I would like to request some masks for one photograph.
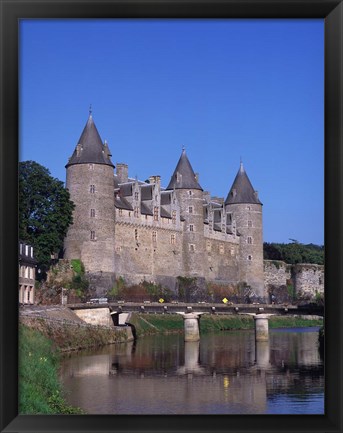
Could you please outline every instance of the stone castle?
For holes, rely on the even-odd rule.
[[[242,163],[225,200],[213,197],[200,186],[198,177],[194,171],[184,149],[166,188],[162,187],[160,176],[152,176],[145,182],[129,177],[127,165],[122,163],[113,164],[108,143],[102,141],[90,111],[89,117],[73,153],[66,166],[66,186],[75,205],[72,224],[69,229],[64,244],[64,258],[69,259],[81,259],[91,280],[95,281],[98,288],[104,290],[113,286],[115,278],[123,277],[127,283],[134,284],[144,280],[158,283],[173,290],[178,276],[196,278],[197,284],[204,285],[206,281],[236,285],[240,283],[249,286],[257,297],[265,298],[263,254],[262,204],[247,175]]]

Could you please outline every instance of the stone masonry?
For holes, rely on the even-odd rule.
[[[242,163],[226,198],[211,197],[210,193],[203,190],[184,150],[181,155],[167,187],[162,187],[160,175],[153,175],[145,182],[129,177],[127,164],[117,162],[115,170],[107,142],[102,141],[90,113],[87,123],[66,166],[67,174],[66,186],[75,205],[73,223],[69,229],[64,244],[64,258],[69,259],[81,259],[90,278],[102,290],[110,289],[115,278],[122,277],[130,285],[144,280],[162,284],[171,289],[175,289],[178,276],[195,278],[199,281],[208,281],[232,284],[246,283],[258,298],[266,299],[264,280],[262,213],[262,204],[247,175]]]

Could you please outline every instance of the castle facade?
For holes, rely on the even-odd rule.
[[[177,276],[194,277],[201,284],[207,281],[235,284],[244,283],[251,287],[256,296],[265,298],[263,260],[262,204],[247,175],[242,163],[225,200],[211,197],[210,193],[203,190],[184,149],[166,188],[162,187],[160,176],[152,176],[145,182],[129,177],[127,165],[122,163],[113,164],[107,142],[102,142],[91,113],[73,153],[66,166],[66,186],[75,205],[73,220],[64,242],[64,257],[68,259],[81,259],[89,276],[99,287],[110,288],[117,277],[123,277],[127,283],[135,284],[144,280],[159,283],[171,289],[175,288]]]

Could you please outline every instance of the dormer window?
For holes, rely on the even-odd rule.
[[[155,206],[154,209],[154,221],[158,221],[158,207]]]
[[[139,193],[137,192],[135,192],[134,194],[134,198],[137,202],[139,198]]]

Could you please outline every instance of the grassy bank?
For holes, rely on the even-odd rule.
[[[59,355],[58,350],[53,348],[52,342],[38,331],[27,327],[21,324],[19,330],[19,414],[82,414],[81,409],[75,408],[68,405],[64,400],[61,386],[58,379]]]
[[[61,351],[79,350],[91,347],[99,347],[110,344],[128,341],[128,335],[125,329],[112,329],[104,327],[84,324],[84,325],[68,323],[61,321],[47,320],[43,318],[31,317],[22,317],[20,321],[29,327],[37,330],[47,338],[53,342]]]
[[[182,316],[175,314],[133,314],[130,321],[136,328],[137,337],[159,333],[183,332],[184,328]],[[236,315],[212,315],[206,314],[201,317],[200,324],[200,332],[207,332],[227,330],[254,329],[254,320],[252,316]],[[293,327],[299,327],[322,326],[323,322],[321,319],[307,319],[302,317],[284,316],[272,316],[269,321],[270,328]]]

